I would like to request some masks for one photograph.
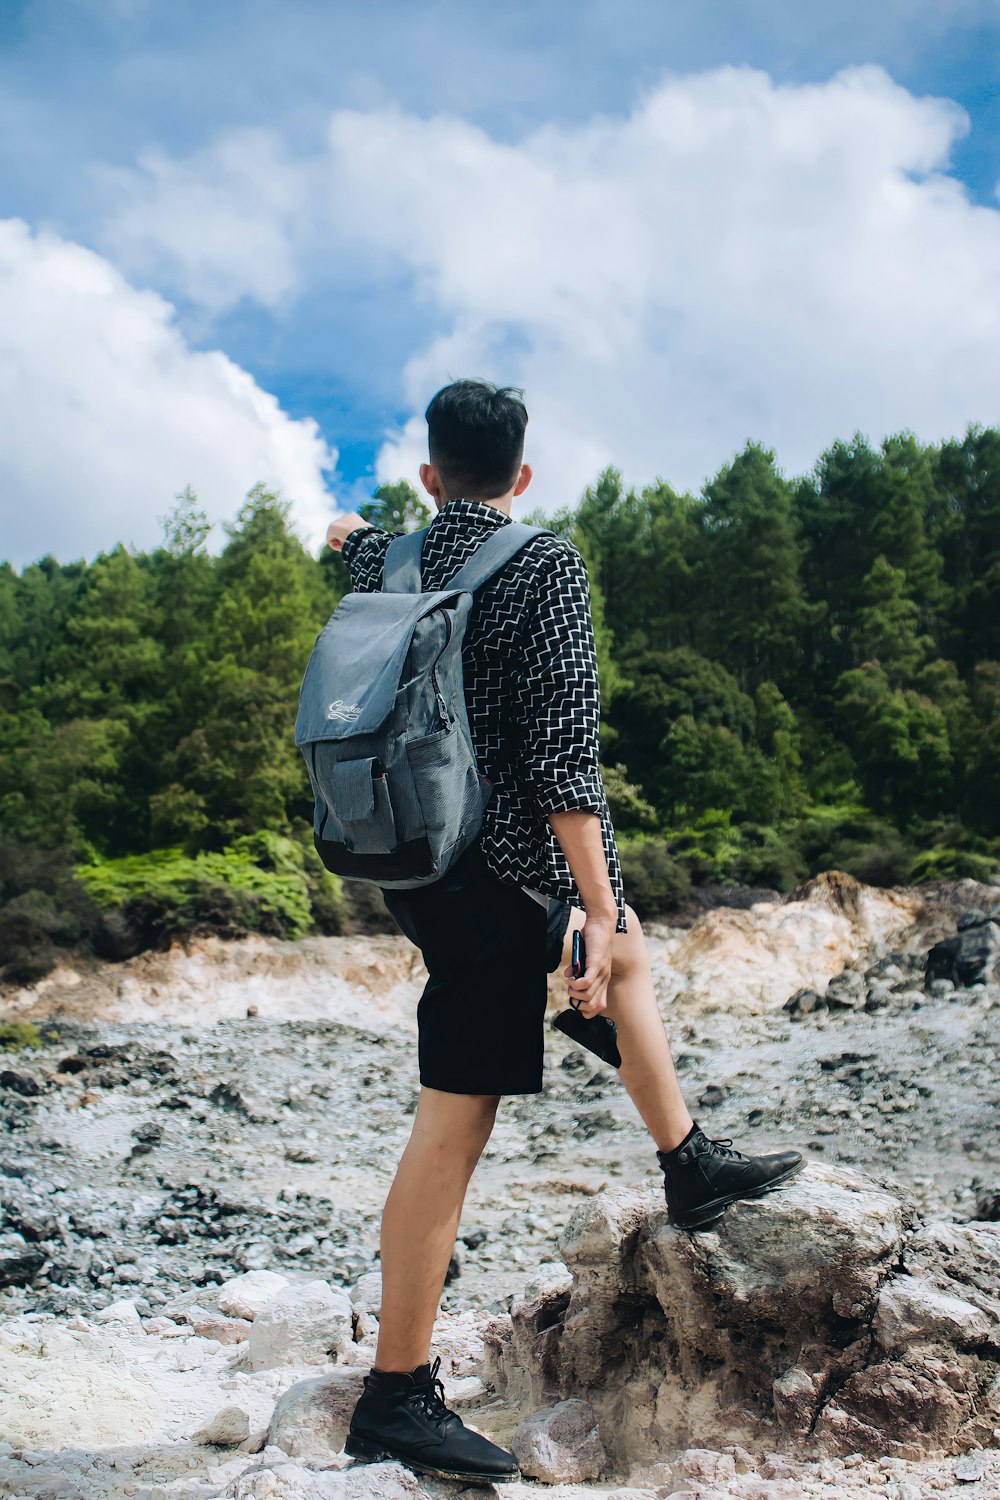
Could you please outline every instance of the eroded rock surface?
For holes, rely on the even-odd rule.
[[[572,1395],[590,1402],[614,1466],[625,1469],[657,1453],[746,1442],[801,1453],[894,1455],[904,1459],[932,1453],[956,1453],[991,1442],[1000,1418],[1000,1226],[915,1225],[906,1204],[854,1172],[812,1164],[785,1190],[733,1206],[711,1231],[690,1234],[671,1227],[658,1188],[605,1191],[576,1212],[560,1243],[572,1284],[555,1283],[493,1323],[487,1335],[488,1378],[525,1412]]]

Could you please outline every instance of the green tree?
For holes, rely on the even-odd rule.
[[[700,579],[706,606],[702,621],[701,650],[725,664],[746,691],[767,679],[782,683],[801,674],[801,631],[823,613],[821,607],[807,604],[800,575],[802,554],[792,500],[793,486],[777,472],[773,452],[751,443],[705,487],[703,525],[707,539]]]

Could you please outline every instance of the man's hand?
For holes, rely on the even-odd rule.
[[[577,1004],[580,1013],[589,1019],[606,1009],[606,993],[612,970],[612,953],[617,917],[599,917],[587,916],[582,929],[582,934],[586,950],[586,969],[583,977],[574,980],[571,964],[562,972],[569,981],[568,989],[571,1001]]]
[[[327,531],[327,542],[334,551],[340,551],[347,536],[360,527],[368,527],[372,524],[356,513],[348,513],[337,517],[330,524]]]

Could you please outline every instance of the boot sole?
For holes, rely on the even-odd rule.
[[[445,1479],[479,1482],[483,1484],[515,1482],[521,1479],[520,1469],[503,1474],[450,1470],[423,1463],[381,1444],[355,1434],[349,1434],[344,1450],[347,1455],[365,1463],[373,1463],[387,1460],[396,1461],[417,1472]]]
[[[806,1164],[804,1160],[791,1167],[784,1173],[767,1184],[751,1192],[731,1194],[714,1200],[697,1213],[678,1217],[671,1217],[668,1210],[668,1220],[672,1226],[683,1229],[705,1228],[716,1222],[732,1203],[762,1196],[784,1185],[800,1172]]]

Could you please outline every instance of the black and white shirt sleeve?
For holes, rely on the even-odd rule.
[[[605,795],[599,767],[600,700],[598,671],[586,566],[577,549],[565,540],[545,566],[528,609],[521,642],[523,664],[515,700],[515,715],[519,736],[519,769],[537,807],[545,814],[574,809],[600,814],[605,810]]]

